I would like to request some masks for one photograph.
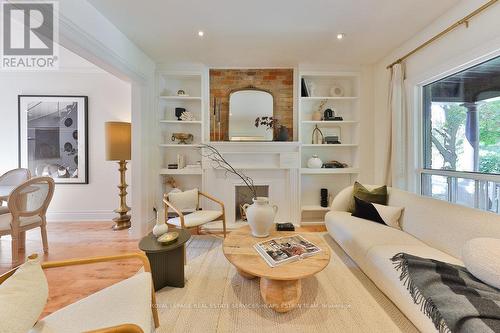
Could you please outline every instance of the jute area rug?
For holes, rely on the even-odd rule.
[[[277,313],[265,306],[261,299],[258,279],[247,280],[238,275],[237,271],[227,260],[222,251],[222,239],[212,236],[193,236],[187,247],[186,286],[182,288],[167,287],[157,292],[157,299],[161,325],[157,332],[254,332],[258,333],[303,332],[419,332],[411,323],[395,306],[359,269],[326,232],[322,236],[331,248],[331,260],[326,269],[316,275],[302,281],[302,297],[298,308],[286,313]]]

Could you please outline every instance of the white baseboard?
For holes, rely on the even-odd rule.
[[[83,211],[61,212],[47,212],[47,222],[75,221],[111,221],[117,215],[113,211],[109,211]]]

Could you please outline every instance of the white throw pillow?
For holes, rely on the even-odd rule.
[[[385,223],[387,225],[394,228],[401,229],[399,222],[402,212],[404,208],[402,207],[389,206],[372,203],[375,208]]]
[[[0,285],[0,333],[26,333],[35,325],[46,304],[48,296],[48,286],[47,281],[39,262],[39,259],[30,259],[18,268],[15,273]]]
[[[192,189],[194,190],[183,191],[185,192],[169,193],[168,195],[168,199],[171,204],[175,207],[182,212],[193,212],[197,210],[198,206],[198,189]]]
[[[468,271],[478,279],[489,285],[500,289],[500,239],[488,238],[476,238],[467,241],[462,250],[462,259]]]

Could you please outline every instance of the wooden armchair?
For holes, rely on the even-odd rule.
[[[95,257],[48,262],[41,263],[43,270],[60,267],[65,267],[79,265],[83,265],[120,260],[131,259],[140,260],[143,264],[145,272],[151,273],[151,267],[148,259],[143,253],[130,253],[118,255]],[[131,323],[125,323],[117,326],[112,326],[86,332],[90,333],[143,333],[143,331],[138,325]],[[159,328],[159,320],[155,295],[154,288],[151,281],[152,288],[151,292],[152,302],[151,309],[154,322],[155,328]],[[0,285],[17,271],[17,267],[0,276]],[[79,320],[83,321],[87,318],[79,317],[78,318],[74,318],[75,326],[76,327]],[[108,313],[96,313],[96,316],[108,316]],[[29,257],[31,259],[35,259],[38,255],[34,254]],[[44,319],[40,320],[43,322]]]
[[[197,210],[189,214],[185,214],[168,200],[168,194],[164,194],[163,203],[164,201],[165,220],[168,224],[185,229],[191,229],[195,228],[197,229],[202,225],[211,222],[222,220],[224,239],[226,236],[226,227],[225,208],[223,202],[205,193],[198,191],[198,208],[199,206],[200,198],[203,197],[219,205],[221,210]],[[169,209],[176,213],[177,217],[168,219],[168,215]]]

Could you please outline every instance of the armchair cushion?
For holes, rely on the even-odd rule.
[[[102,290],[61,309],[49,315],[41,320],[31,329],[30,333],[75,332],[81,332],[105,328],[126,323],[136,324],[146,333],[153,331],[151,307],[152,301],[151,296],[152,284],[151,273],[143,272]]]
[[[0,215],[5,214],[10,212],[7,206],[0,206]]]
[[[0,214],[0,231],[10,230],[11,228],[12,214],[8,213]],[[33,216],[27,216],[19,217],[20,223],[19,225],[22,227],[30,224],[37,223],[41,223],[42,219],[37,215]]]
[[[182,212],[195,212],[198,207],[198,189],[187,190],[189,191],[179,192],[168,193],[168,201],[177,209]]]
[[[30,259],[18,268],[15,273],[4,281],[0,286],[0,333],[24,333],[29,331],[37,321],[46,304],[48,296],[48,284],[38,259]]]
[[[184,223],[187,228],[194,227],[210,222],[217,220],[218,218],[222,216],[222,211],[200,210],[191,213],[184,216]],[[167,223],[181,227],[180,217],[176,217],[168,220]]]

